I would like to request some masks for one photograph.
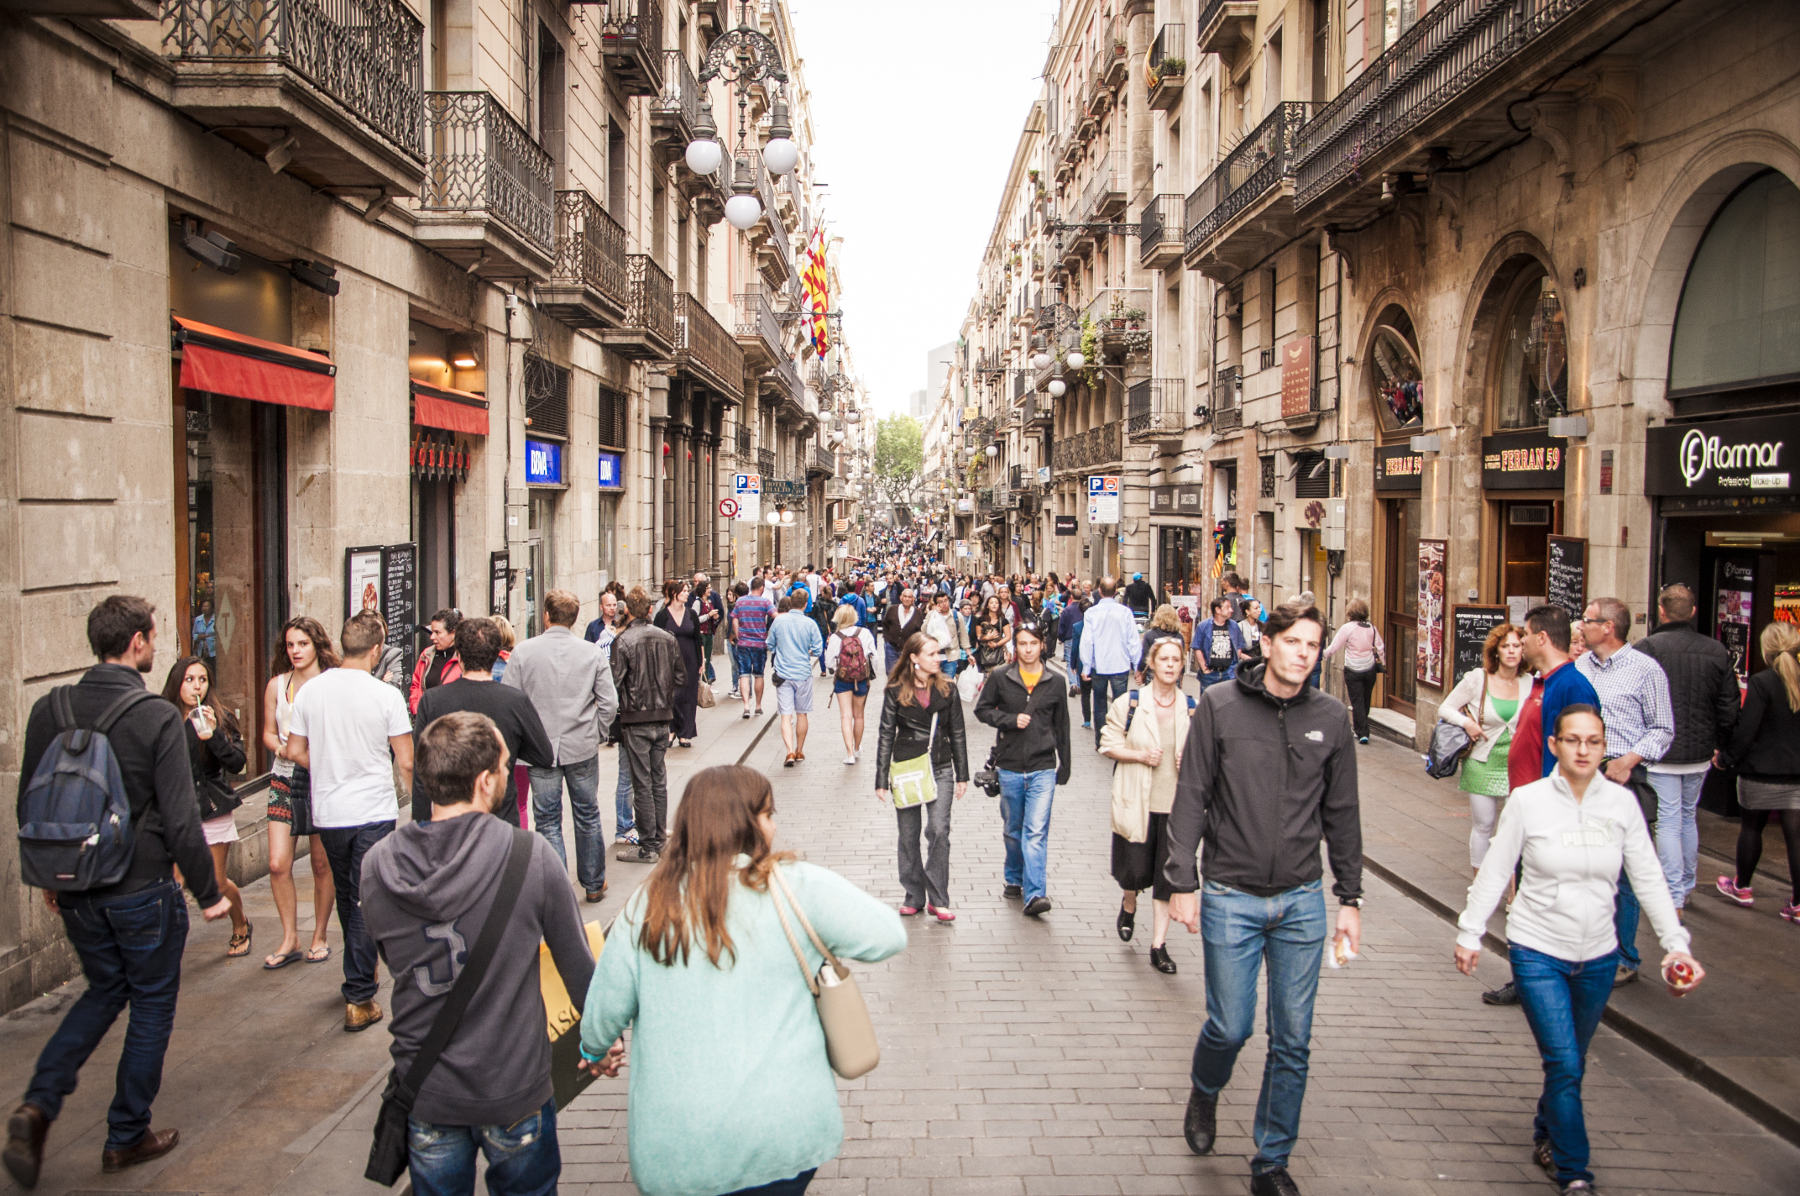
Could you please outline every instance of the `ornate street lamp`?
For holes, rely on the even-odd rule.
[[[1046,388],[1049,394],[1053,397],[1060,398],[1066,393],[1067,387],[1066,383],[1060,378],[1054,378],[1048,383]]]
[[[748,132],[749,88],[754,84],[772,81],[784,85],[789,81],[776,43],[748,22],[749,0],[740,0],[740,24],[714,40],[697,80],[702,92],[713,78],[721,78],[738,92],[739,124],[730,191],[725,207],[726,219],[738,230],[750,229],[762,218],[763,210],[745,143]],[[799,148],[794,141],[784,92],[776,90],[770,113],[770,141],[762,147],[762,164],[773,176],[785,175],[798,164]],[[703,100],[695,124],[695,138],[686,148],[687,165],[697,173],[710,173],[721,165],[723,156],[709,100]]]

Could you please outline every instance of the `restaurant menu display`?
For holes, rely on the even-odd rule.
[[[1572,619],[1580,618],[1587,604],[1585,592],[1585,565],[1588,541],[1584,538],[1549,535],[1546,541],[1548,603],[1561,607]]]
[[[387,626],[387,645],[399,648],[409,673],[417,656],[418,608],[417,583],[418,548],[413,542],[393,545],[355,547],[345,550],[345,620],[361,612],[372,611],[381,616]]]
[[[1496,627],[1509,622],[1509,607],[1501,605],[1459,605],[1452,607],[1452,683],[1469,672],[1483,667],[1482,652],[1488,634]]]
[[[1436,688],[1444,686],[1445,646],[1445,601],[1447,589],[1447,539],[1421,539],[1418,543],[1417,659],[1416,678],[1419,683]]]

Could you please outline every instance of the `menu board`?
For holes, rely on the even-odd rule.
[[[1452,607],[1452,680],[1459,679],[1470,671],[1483,668],[1482,650],[1488,635],[1494,628],[1509,622],[1509,607],[1501,605],[1459,605]]]
[[[382,613],[382,548],[378,545],[346,549],[344,621],[363,611],[372,611],[378,615]]]
[[[384,546],[382,564],[384,611],[387,627],[387,645],[400,649],[406,673],[410,675],[417,656],[419,612],[417,586],[417,546],[412,543]]]
[[[1547,539],[1547,602],[1562,608],[1573,619],[1579,618],[1587,605],[1585,590],[1585,572],[1588,541],[1584,538],[1549,535]]]
[[[1416,679],[1420,683],[1439,689],[1444,685],[1445,621],[1445,601],[1447,589],[1447,540],[1421,538],[1418,543],[1417,653]]]
[[[508,595],[510,587],[510,562],[509,553],[505,551],[497,551],[490,554],[490,616],[506,617],[508,613]]]

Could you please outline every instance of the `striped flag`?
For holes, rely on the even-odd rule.
[[[822,222],[816,226],[807,247],[805,264],[801,277],[803,294],[810,316],[808,330],[816,356],[822,361],[831,346],[827,316],[830,306],[825,256],[826,247]]]

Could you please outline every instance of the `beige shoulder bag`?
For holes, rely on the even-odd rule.
[[[855,1079],[873,1070],[879,1063],[880,1051],[868,1010],[850,970],[827,948],[812,927],[777,866],[771,870],[770,895],[808,987],[814,997],[825,1039],[828,1059],[833,1071],[844,1079]],[[777,888],[793,910],[805,932],[825,960],[816,977],[812,973],[782,903],[776,894]]]

